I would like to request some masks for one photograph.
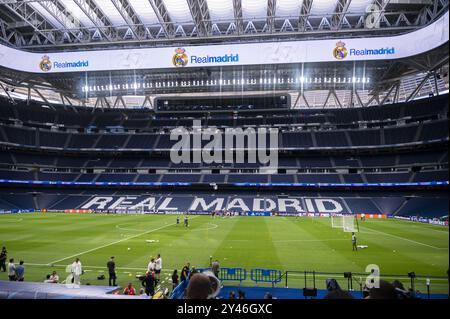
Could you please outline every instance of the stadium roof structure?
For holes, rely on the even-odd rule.
[[[196,0],[0,0],[0,42],[15,48],[32,52],[60,52],[84,50],[155,47],[212,44],[224,44],[317,39],[357,38],[366,36],[397,35],[420,29],[432,23],[448,11],[448,0]],[[431,52],[405,60],[379,61],[332,63],[269,65],[199,68],[186,70],[129,70],[109,72],[95,72],[39,75],[22,73],[7,69],[1,69],[4,90],[9,86],[29,96],[35,93],[43,100],[59,99],[64,103],[74,99],[85,105],[113,107],[128,104],[122,97],[133,95],[143,97],[144,104],[156,95],[197,92],[204,94],[231,92],[249,93],[260,92],[293,92],[296,107],[349,106],[363,106],[411,99],[429,92],[436,94],[448,88],[448,44]],[[249,84],[269,73],[277,79],[276,85],[268,87],[239,84],[227,86],[216,84],[235,79],[245,79]],[[299,70],[307,71],[311,83],[299,84]],[[172,83],[191,83],[183,88]],[[314,102],[307,94],[315,91]],[[216,85],[202,85],[208,81],[215,81]],[[52,94],[42,93],[48,89]]]
[[[243,40],[248,41],[258,41],[270,39],[309,37],[320,38],[339,33],[357,36],[361,33],[398,33],[423,27],[432,21],[448,8],[448,0],[180,0],[26,0],[12,1],[0,1],[1,10],[0,19],[2,31],[0,35],[3,40],[17,47],[42,50],[59,48],[63,49],[89,47],[128,45],[172,45],[184,42],[216,42]],[[372,22],[372,27],[368,26],[367,14],[377,12]]]

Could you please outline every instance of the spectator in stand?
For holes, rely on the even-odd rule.
[[[178,286],[179,282],[179,278],[176,268],[173,272],[172,277],[172,288],[173,290]]]
[[[181,278],[180,276],[181,281],[186,281],[184,280],[188,279],[190,270],[190,263],[186,263],[186,264],[183,268],[181,274]]]
[[[236,299],[236,296],[234,291],[231,291],[229,294],[229,299]]]
[[[238,292],[238,299],[246,299],[245,292],[240,290]]]
[[[142,285],[145,289],[145,294],[146,292],[147,296],[152,296],[154,295],[155,283],[154,276],[154,272],[147,272],[145,277],[143,281],[142,280]]]
[[[0,255],[0,268],[2,272],[6,272],[6,267],[7,255],[7,251],[5,246],[3,246]]]
[[[212,271],[217,278],[219,278],[220,266],[219,262],[220,261],[216,260],[212,263]]]
[[[14,263],[14,259],[12,257],[9,261],[8,266],[8,273],[9,281],[16,281],[16,267]]]
[[[264,297],[264,299],[273,299],[273,295],[271,293],[267,292]]]
[[[116,286],[116,277],[115,264],[114,257],[113,255],[107,263],[107,265],[109,276],[109,286]]]
[[[157,286],[160,281],[160,276],[162,268],[162,259],[160,254],[158,254],[156,259],[155,262],[155,269],[156,281],[155,283]]]
[[[123,294],[126,295],[136,295],[136,291],[134,287],[133,288],[132,283],[129,283],[127,287],[124,289]]]
[[[24,274],[25,272],[24,261],[21,260],[16,268],[16,280],[22,282],[24,281]]]
[[[53,271],[51,275],[47,278],[48,279],[43,282],[47,283],[58,283],[59,281],[59,276],[58,276],[56,271]]]
[[[379,288],[373,288],[369,289],[369,296],[365,298],[367,299],[397,299],[397,292],[393,284],[390,283],[380,279],[379,284]]]
[[[197,271],[195,267],[192,267],[192,268],[189,274],[189,280],[193,275],[198,273],[198,269]]]
[[[210,279],[207,275],[200,273],[196,273],[191,275],[190,280],[188,286],[186,290],[186,299],[207,299],[212,292]]]

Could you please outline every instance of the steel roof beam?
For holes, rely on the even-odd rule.
[[[197,31],[201,36],[207,36],[211,35],[212,29],[212,25],[208,6],[206,0],[187,0],[188,5],[191,12],[192,17],[195,22]]]
[[[337,30],[341,28],[342,22],[348,10],[351,0],[338,0],[336,5],[335,10],[331,18],[331,26],[332,30]]]
[[[79,7],[83,12],[92,22],[97,28],[100,33],[109,41],[113,41],[114,34],[111,22],[109,20],[103,12],[98,8],[93,0],[73,0]]]
[[[273,33],[275,30],[275,23],[276,7],[277,1],[275,0],[268,0],[267,11],[267,23],[268,29],[266,30],[270,33]]]
[[[136,39],[140,39],[145,38],[145,29],[141,20],[131,5],[127,0],[111,0],[111,1],[124,20],[126,21],[133,34]]]
[[[300,12],[298,27],[299,32],[302,32],[306,31],[307,27],[308,27],[309,21],[308,21],[312,6],[313,2],[313,0],[303,0],[301,7]]]
[[[175,33],[175,28],[165,5],[163,1],[164,0],[148,0],[154,11],[159,21],[159,22],[167,37],[173,37]]]
[[[26,42],[24,36],[19,32],[16,30],[10,28],[8,23],[0,18],[0,39],[6,42],[7,43],[12,43],[17,46],[20,46],[27,43]]]
[[[51,25],[36,11],[28,4],[25,2],[16,2],[12,3],[4,3],[3,5],[7,8],[23,21],[26,25],[31,27],[35,32],[31,38],[29,42],[32,43],[35,39],[38,43],[42,43],[40,37],[43,37],[44,43],[56,44],[56,40],[55,33],[47,31],[53,29]]]
[[[40,1],[39,4],[54,18],[62,25],[77,39],[80,41],[83,40],[79,38],[80,34],[86,34],[81,31],[83,27],[80,21],[74,17],[71,13],[67,11],[64,5],[58,0],[52,0],[50,1]]]
[[[242,34],[243,34],[244,30],[243,22],[242,5],[241,0],[233,0],[234,19],[236,27],[236,31],[239,35]]]

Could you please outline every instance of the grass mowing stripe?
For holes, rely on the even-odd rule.
[[[430,245],[416,241],[399,236],[384,232],[372,229],[373,228],[367,227],[361,227],[360,225],[360,228],[372,231],[372,232],[379,233],[385,235],[386,235],[400,239],[410,242],[420,245],[425,246],[436,249],[449,249],[447,248],[442,248]]]
[[[47,264],[50,265],[72,258],[88,253],[107,247],[126,241],[135,238],[166,228],[171,226],[176,225],[176,223],[172,223],[172,224],[165,225],[158,228],[149,230],[129,237],[103,245],[84,251],[64,258],[53,261]],[[193,219],[199,216],[195,216],[191,218]]]

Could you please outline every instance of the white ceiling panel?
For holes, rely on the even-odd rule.
[[[267,0],[241,0],[242,6],[242,14],[244,19],[248,20],[254,18],[262,18],[267,16]]]
[[[327,15],[327,16],[331,15],[334,11],[336,7],[337,1],[335,0],[314,0],[311,9],[311,15]]]
[[[190,12],[190,10],[186,0],[164,0],[164,3],[171,19],[174,23],[192,22],[193,21],[192,16]]]
[[[72,0],[60,0],[60,2],[64,5],[68,12],[70,12],[75,18],[79,20],[84,27],[95,27],[95,26],[91,20],[86,16],[76,3]]]
[[[125,21],[122,17],[119,12],[114,5],[110,0],[95,0],[96,5],[97,5],[106,16],[109,21],[115,26],[122,26],[127,25]]]
[[[207,2],[209,11],[210,13],[211,19],[213,22],[217,22],[217,20],[221,20],[230,21],[234,19],[234,14],[233,1],[231,0],[208,0]]]
[[[131,5],[143,23],[151,25],[159,23],[158,19],[154,11],[151,6],[147,0],[128,0]]]
[[[276,17],[298,17],[300,13],[302,2],[302,0],[277,0],[276,5]]]

